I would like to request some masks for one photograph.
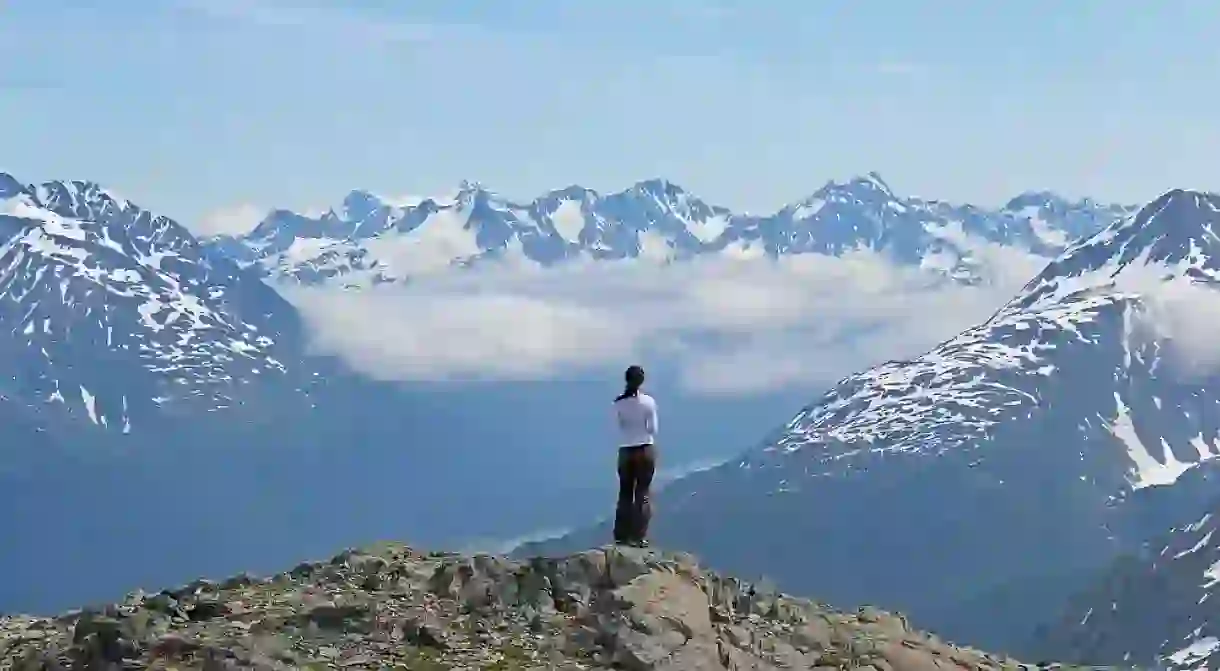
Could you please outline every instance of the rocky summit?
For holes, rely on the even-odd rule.
[[[502,669],[858,669],[862,671],[1034,668],[1011,659],[957,646],[910,627],[904,617],[867,607],[845,614],[813,601],[790,597],[700,568],[692,556],[608,547],[562,557],[516,561],[496,556],[420,552],[396,543],[346,551],[325,562],[309,562],[267,579],[241,575],[218,582],[203,580],[154,594],[132,593],[121,603],[49,617],[0,617],[0,669]]]

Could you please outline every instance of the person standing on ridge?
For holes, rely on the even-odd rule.
[[[619,448],[617,466],[619,489],[613,532],[615,544],[647,546],[647,532],[651,516],[650,489],[656,466],[657,404],[651,396],[640,391],[645,379],[644,369],[633,364],[625,372],[625,390],[615,400],[614,404],[619,430]]]

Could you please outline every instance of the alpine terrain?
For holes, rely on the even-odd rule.
[[[564,557],[513,561],[490,555],[467,556],[419,552],[398,544],[380,544],[370,548],[346,551],[325,562],[308,562],[264,579],[242,574],[217,582],[203,580],[154,593],[133,593],[120,603],[70,612],[58,617],[0,616],[0,669],[405,669],[426,670],[465,669],[620,669],[685,671],[695,669],[882,669],[920,671],[949,667],[965,671],[1033,669],[1010,658],[952,644],[910,626],[905,617],[869,607],[850,614],[702,569],[691,557],[603,547]]]
[[[573,187],[520,206],[471,184],[454,196],[404,203],[351,195],[341,209],[314,218],[277,211],[246,237],[198,240],[185,227],[87,181],[52,181],[32,186],[6,174],[0,176],[0,410],[0,574],[0,609],[47,609],[185,575],[218,573],[244,566],[264,568],[305,552],[397,534],[439,544],[458,528],[484,537],[541,518],[539,508],[582,510],[569,490],[555,484],[553,452],[571,454],[570,435],[559,446],[538,445],[531,436],[506,436],[497,417],[554,417],[554,398],[571,398],[573,424],[598,426],[600,381],[473,390],[459,385],[412,390],[355,376],[339,362],[314,355],[299,313],[275,288],[281,280],[363,286],[429,272],[456,272],[493,258],[539,264],[645,257],[670,263],[703,254],[775,255],[874,249],[900,262],[965,282],[989,281],[987,243],[1051,254],[1131,209],[1028,192],[997,211],[896,196],[876,174],[827,185],[813,196],[767,217],[734,214],[703,203],[671,183],[656,179],[608,196]],[[669,404],[669,434],[684,420],[690,436],[720,438],[734,432]],[[731,403],[737,423],[754,413],[771,423],[776,405],[762,398]],[[519,456],[509,464],[487,460],[488,446]],[[455,524],[443,510],[480,510]],[[143,548],[137,553],[98,553],[102,547]],[[602,463],[593,452],[568,464]],[[484,421],[469,422],[472,407]]]
[[[859,249],[878,251],[901,263],[965,282],[986,281],[991,270],[983,250],[989,242],[1052,257],[1072,241],[1094,232],[1134,208],[1085,200],[1070,202],[1048,192],[1030,192],[1015,197],[1000,210],[896,195],[878,174],[872,173],[840,183],[830,182],[810,196],[766,216],[735,213],[702,200],[670,181],[655,179],[640,182],[625,191],[603,195],[578,185],[556,190],[528,202],[514,202],[475,183],[463,183],[455,193],[435,198],[382,198],[364,191],[352,191],[339,207],[311,215],[275,209],[251,232],[237,238],[222,235],[207,242],[213,250],[275,278],[310,284],[333,283],[353,287],[408,280],[411,276],[440,272],[493,260],[545,266],[569,262],[637,259],[665,264],[711,254],[751,258],[807,253],[836,255]]]
[[[365,514],[341,527],[322,522],[389,504],[401,509],[394,522],[412,528],[424,528],[431,513],[418,507],[421,492],[438,505],[456,505],[464,490],[451,484],[441,492],[426,487],[439,474],[468,471],[468,452],[492,437],[451,421],[448,451],[413,449],[429,442],[419,417],[443,418],[459,409],[408,402],[395,388],[353,376],[335,361],[309,355],[298,311],[254,273],[207,251],[185,228],[87,181],[55,181],[32,186],[0,173],[0,415],[0,610],[69,603],[160,580],[261,562],[385,532],[383,520]],[[143,548],[136,553],[109,553],[113,547]]]
[[[327,384],[343,382],[329,364],[304,359],[301,326],[295,309],[254,275],[221,258],[209,257],[191,234],[176,222],[149,212],[95,184],[76,180],[27,185],[0,173],[0,324],[0,488],[6,501],[0,519],[6,541],[0,547],[0,566],[8,577],[0,583],[0,603],[20,603],[34,594],[53,594],[56,589],[26,581],[25,570],[49,573],[72,566],[129,534],[139,538],[150,524],[161,524],[154,500],[177,500],[178,521],[185,526],[201,520],[189,511],[212,515],[244,500],[242,490],[190,495],[205,474],[232,472],[225,483],[239,489],[246,475],[223,458],[234,449],[248,469],[262,459],[242,449],[267,444],[271,435],[288,442],[321,429],[317,407]],[[131,509],[116,516],[89,507],[104,500],[111,510]],[[185,473],[193,473],[194,486],[184,488]]]
[[[1139,552],[1144,542],[1209,504],[1215,492],[1193,467],[1220,454],[1220,380],[1209,366],[1193,357],[1188,317],[1207,309],[1220,269],[1220,196],[1176,189],[1065,250],[991,318],[911,360],[887,362],[841,380],[774,434],[733,461],[674,483],[658,495],[655,534],[659,544],[693,549],[718,568],[773,578],[786,589],[816,593],[842,608],[875,601],[903,610],[943,635],[1017,653],[1028,648],[1033,630],[1122,553]],[[521,552],[584,546],[609,532],[602,525]]]
[[[230,439],[256,426],[274,425],[280,416],[306,417],[316,401],[310,397],[330,369],[303,361],[303,331],[295,309],[256,276],[225,259],[208,255],[198,241],[177,222],[151,213],[93,183],[69,180],[27,186],[0,172],[0,321],[6,326],[0,333],[0,410],[7,418],[0,431],[15,432],[0,454],[0,473],[33,461],[101,457],[103,451],[84,448],[82,443],[108,445],[115,449],[170,440],[181,449]]]

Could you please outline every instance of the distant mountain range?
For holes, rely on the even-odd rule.
[[[1220,196],[1175,190],[1067,249],[988,320],[912,360],[887,362],[843,379],[757,447],[729,463],[676,482],[659,494],[656,538],[663,546],[690,548],[721,567],[771,576],[787,589],[814,591],[843,606],[882,602],[916,616],[943,635],[1021,654],[1038,619],[1062,609],[1069,598],[1117,559],[1211,502],[1215,488],[1185,474],[1220,455],[1220,381],[1215,372],[1175,359],[1168,340],[1155,334],[1154,293],[1161,286],[1212,292],[1220,277]],[[525,554],[581,546],[608,533],[603,526],[521,549]],[[1152,503],[1163,499],[1173,489],[1172,505]]]
[[[545,266],[574,261],[638,259],[661,264],[714,254],[733,258],[775,257],[803,253],[838,255],[857,249],[877,251],[904,265],[919,267],[965,282],[986,281],[988,270],[978,247],[992,242],[1051,257],[1070,242],[1095,231],[1136,208],[1084,200],[1071,202],[1045,191],[1019,194],[999,210],[896,195],[875,172],[841,183],[830,182],[808,197],[765,216],[736,213],[708,203],[671,182],[659,179],[639,182],[625,191],[605,195],[577,185],[554,191],[528,202],[515,202],[473,183],[463,183],[455,193],[444,197],[390,200],[362,191],[351,191],[341,206],[313,216],[275,209],[251,232],[239,237],[218,236],[207,243],[217,254],[273,277],[309,284],[332,283],[355,287],[406,280],[413,276],[496,260]]]

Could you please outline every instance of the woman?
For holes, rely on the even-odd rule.
[[[656,466],[655,441],[657,430],[657,407],[654,398],[640,391],[645,379],[644,369],[633,364],[625,372],[625,390],[615,400],[614,404],[619,430],[619,450],[617,466],[619,482],[619,491],[613,532],[615,543],[643,547],[647,545],[646,537],[651,514],[649,492]]]

